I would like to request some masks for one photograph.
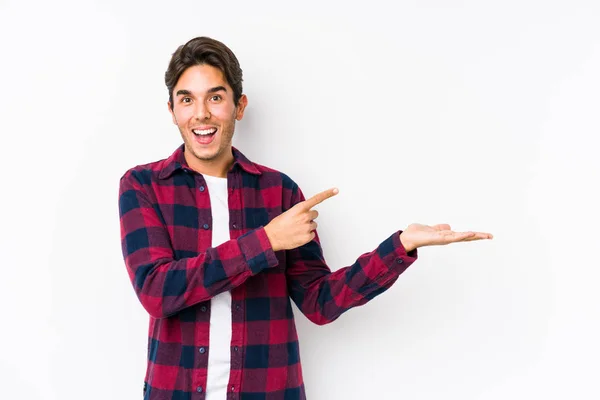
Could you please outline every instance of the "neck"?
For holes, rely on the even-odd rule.
[[[234,158],[231,149],[227,150],[222,156],[212,160],[202,160],[197,158],[186,151],[184,151],[184,157],[190,168],[201,174],[206,175],[224,178],[227,177],[227,174],[234,162]]]

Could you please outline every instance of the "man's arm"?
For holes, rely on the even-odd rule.
[[[132,174],[127,174],[120,180],[119,203],[122,249],[128,274],[140,301],[149,314],[156,318],[164,318],[175,314],[187,307],[209,299],[222,292],[230,290],[240,285],[251,276],[267,268],[277,266],[278,261],[263,228],[256,229],[236,239],[230,240],[197,256],[175,260],[167,226],[162,222],[142,187]]]
[[[317,324],[322,325],[333,321],[346,311],[354,307],[362,305],[390,288],[398,278],[417,258],[417,250],[407,253],[401,244],[399,238],[400,230],[386,239],[373,251],[363,254],[351,265],[331,272],[324,259],[318,235],[310,243],[288,252],[287,273],[290,295],[298,307],[307,318]]]
[[[407,253],[400,240],[401,231],[394,233],[371,252],[363,254],[351,265],[332,272],[325,261],[314,221],[309,223],[310,236],[305,236],[304,244],[298,247],[288,249],[286,256],[287,260],[286,271],[289,292],[292,299],[305,316],[314,323],[321,325],[334,321],[343,313],[351,308],[364,304],[389,288],[397,279],[417,258],[417,249]],[[306,201],[299,187],[294,184],[291,203],[294,207],[290,212],[294,217],[296,237],[302,236],[300,221],[305,222],[306,218],[316,217],[316,212],[309,209],[337,192],[324,192]],[[294,246],[296,243],[285,245],[277,237],[284,237],[273,233],[279,231],[272,226],[267,225],[266,230],[276,249],[280,247]],[[298,210],[307,212],[305,218],[296,215]]]

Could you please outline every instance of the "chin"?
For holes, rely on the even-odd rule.
[[[218,158],[219,154],[220,154],[218,150],[211,151],[207,151],[204,149],[202,150],[198,150],[194,151],[194,155],[199,159],[203,161],[211,161],[217,158]]]

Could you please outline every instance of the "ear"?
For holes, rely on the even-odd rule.
[[[171,102],[170,101],[166,104],[168,105],[168,109],[170,113],[172,116],[172,120],[175,125],[177,125],[177,121],[175,115],[173,111]]]
[[[236,120],[240,120],[243,118],[244,112],[245,109],[248,103],[247,95],[243,94],[242,94],[239,100],[236,110]]]

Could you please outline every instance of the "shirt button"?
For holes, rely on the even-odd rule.
[[[402,264],[403,263],[403,259],[401,258],[397,258],[396,261],[398,264]]]
[[[234,391],[235,389],[235,387],[233,386],[231,386],[231,391]]]
[[[204,224],[203,227],[206,231],[207,230],[209,229],[209,225],[208,224]]]
[[[203,389],[201,386],[198,386],[196,390],[197,390],[198,393],[202,393]]]
[[[236,305],[236,310],[240,310],[241,306],[240,308],[240,305]]]
[[[234,223],[232,226],[235,230],[236,229],[238,228],[237,224]]]
[[[200,186],[199,189],[202,193],[203,192],[205,191],[205,186]]]
[[[235,352],[238,352],[239,349],[238,346],[235,346],[234,349]]]
[[[201,309],[202,312],[206,312],[207,311],[207,307],[206,306],[202,306]]]
[[[200,353],[203,354],[204,354],[206,350],[205,349],[204,347],[200,347],[199,350]]]

